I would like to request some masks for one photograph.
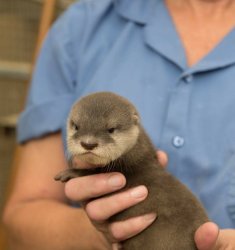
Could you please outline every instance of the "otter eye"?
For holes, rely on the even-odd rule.
[[[115,130],[115,128],[109,128],[108,131],[111,135]]]
[[[71,121],[71,128],[76,131],[80,130],[79,129],[79,125],[77,124],[73,121]]]

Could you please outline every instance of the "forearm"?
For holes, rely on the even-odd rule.
[[[100,233],[98,233],[91,223],[82,209],[76,209],[52,200],[34,200],[36,201],[25,202],[10,210],[5,217],[5,222],[8,230],[10,247],[15,250],[26,250],[30,249],[39,250],[47,250],[55,249],[60,250],[81,249],[83,250],[90,249],[109,249]]]

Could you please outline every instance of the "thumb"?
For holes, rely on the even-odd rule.
[[[163,151],[159,150],[155,153],[157,154],[157,158],[160,164],[163,168],[167,166],[168,162],[168,157],[166,153]]]
[[[216,224],[211,222],[206,222],[208,223],[205,223],[198,228],[195,234],[195,242],[198,249],[199,250],[213,250],[214,247],[218,238],[219,233],[219,229],[217,225]]]

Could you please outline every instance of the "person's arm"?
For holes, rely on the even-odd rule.
[[[18,163],[18,171],[13,191],[6,205],[4,215],[4,221],[8,231],[9,238],[11,249],[17,250],[38,249],[42,250],[61,249],[108,249],[107,243],[98,231],[92,225],[82,209],[76,209],[66,204],[67,200],[64,194],[64,186],[60,183],[54,181],[53,178],[56,173],[66,167],[66,162],[64,158],[63,147],[60,134],[48,136],[43,139],[34,140],[21,147],[20,159]]]
[[[119,173],[110,173],[76,178],[67,183],[64,191],[64,187],[61,183],[55,182],[53,178],[58,172],[66,167],[63,149],[61,134],[53,134],[42,139],[32,140],[21,147],[21,152],[18,164],[18,171],[12,194],[7,203],[4,214],[4,222],[7,227],[11,249],[18,250],[38,249],[42,250],[61,249],[79,249],[83,250],[90,249],[112,249],[111,244],[130,237],[141,231],[153,222],[155,218],[154,216],[141,216],[136,218],[132,218],[127,221],[108,224],[106,219],[116,213],[141,201],[147,197],[147,189],[142,186],[139,190],[143,193],[137,192],[138,186],[133,193],[133,189],[124,192],[117,195],[109,196],[109,198],[101,198],[87,203],[86,210],[93,223],[91,223],[83,209],[73,208],[67,204],[66,194],[71,200],[88,200],[95,197],[118,190],[125,185],[125,178]],[[102,207],[106,209],[98,209]],[[101,230],[104,234],[100,233]]]

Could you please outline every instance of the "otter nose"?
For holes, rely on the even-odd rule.
[[[92,150],[99,145],[97,144],[99,143],[86,143],[82,141],[81,140],[81,145],[84,149],[88,150]]]

